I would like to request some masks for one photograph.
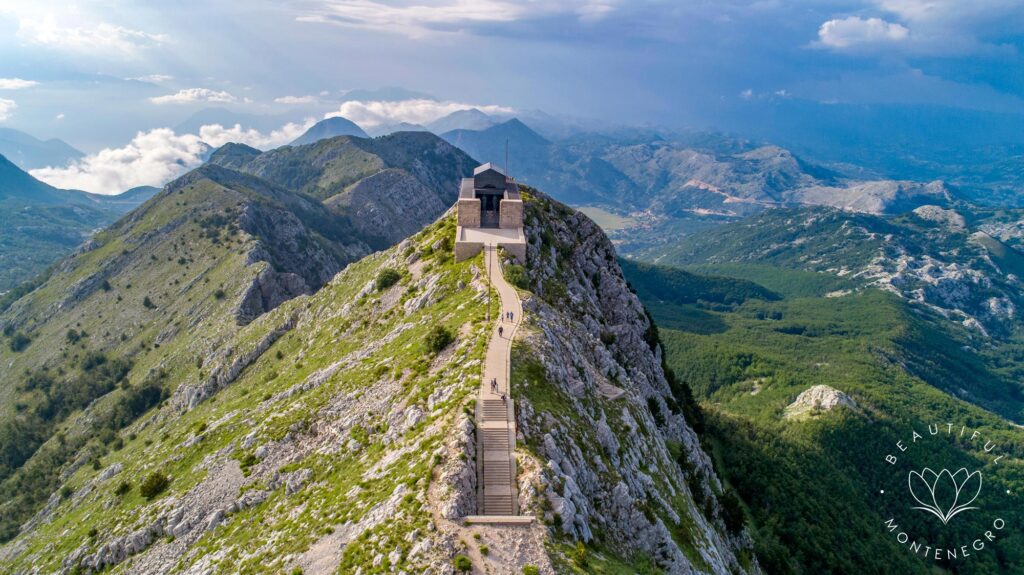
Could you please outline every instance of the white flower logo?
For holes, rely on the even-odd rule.
[[[980,493],[982,485],[982,476],[980,471],[969,473],[966,468],[961,468],[953,474],[946,468],[937,473],[926,467],[922,472],[911,471],[908,476],[909,489],[913,497],[921,506],[912,508],[930,512],[937,517],[945,524],[953,517],[963,511],[977,508],[970,506]]]

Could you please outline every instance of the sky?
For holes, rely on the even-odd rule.
[[[502,114],[534,109],[621,124],[640,124],[672,128],[729,126],[745,106],[784,101],[825,104],[935,106],[1010,113],[1024,113],[1024,2],[1013,0],[692,0],[543,0],[519,2],[500,0],[348,0],[148,1],[0,0],[0,126],[22,130],[40,138],[58,137],[89,154],[79,165],[41,170],[33,174],[55,185],[108,193],[173,176],[196,162],[204,146],[240,140],[265,149],[291,141],[314,121],[330,114],[344,115],[366,127],[396,121],[427,122],[454,110],[474,107]],[[213,106],[266,117],[258,127],[209,124],[186,133],[178,127],[196,111]],[[410,92],[389,103],[367,91],[393,85],[435,98],[428,101]]]

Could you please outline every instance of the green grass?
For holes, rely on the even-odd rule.
[[[204,337],[175,339],[136,355],[131,381],[158,365],[166,364],[166,384],[170,389],[210,371],[213,366],[197,360],[193,347],[213,340],[237,357],[256,345],[272,329],[292,315],[304,318],[245,369],[234,383],[188,412],[178,414],[168,404],[119,432],[124,447],[99,451],[101,471],[84,465],[65,483],[75,492],[111,465],[122,464],[124,471],[96,487],[95,495],[79,501],[72,497],[63,503],[51,522],[20,538],[26,550],[11,567],[20,570],[33,556],[40,569],[54,568],[97,527],[105,534],[123,534],[139,526],[149,505],[136,488],[120,496],[115,491],[124,478],[144,477],[157,468],[173,480],[154,502],[183,495],[208,476],[202,460],[256,430],[259,444],[282,439],[291,431],[306,429],[321,417],[328,405],[343,396],[357,402],[369,389],[389,386],[388,402],[403,399],[428,411],[427,419],[386,446],[381,438],[390,430],[384,413],[364,408],[360,422],[348,431],[363,444],[359,451],[311,454],[280,471],[313,470],[306,488],[287,498],[279,487],[264,504],[240,513],[196,543],[196,554],[179,565],[179,570],[215,551],[226,551],[217,561],[218,569],[250,573],[287,571],[282,559],[290,553],[301,553],[324,533],[350,520],[356,520],[373,506],[388,500],[401,484],[408,493],[399,500],[400,514],[347,546],[343,565],[369,565],[379,549],[409,545],[403,538],[413,529],[425,529],[430,514],[421,504],[434,453],[444,440],[444,422],[452,421],[475,390],[486,342],[483,304],[468,286],[473,265],[480,267],[480,258],[457,264],[443,252],[426,255],[429,273],[441,277],[437,301],[408,316],[400,308],[407,295],[386,312],[377,305],[384,291],[356,299],[359,291],[376,277],[393,250],[354,263],[314,296],[293,299],[241,329],[226,314],[230,305],[212,296],[215,290],[243,279],[232,259],[223,258],[204,272],[216,281],[198,283],[204,295],[190,294],[194,303],[224,311],[209,315],[210,328]],[[281,400],[282,394],[342,357],[358,350],[372,350],[367,356],[335,374],[319,386]],[[450,357],[433,367],[422,343],[434,325],[459,335]],[[102,320],[117,321],[106,311],[103,318],[82,316],[80,330],[88,331],[87,348],[105,340]],[[442,235],[453,233],[451,222],[441,221],[413,239],[419,250],[426,250]],[[97,291],[86,302],[87,309],[117,308],[108,301],[127,289],[122,281],[114,280],[112,292]],[[120,313],[178,314],[188,308],[168,307],[159,292],[153,298],[157,310],[123,306]],[[252,450],[236,450],[231,457],[246,464],[251,480],[260,463],[252,460]],[[392,449],[408,449],[411,455],[371,472]],[[425,409],[426,398],[441,387],[453,391],[430,410]],[[65,340],[68,323],[38,328]],[[131,291],[156,283],[135,274]],[[112,338],[114,348],[138,345],[140,334],[125,342]],[[201,432],[203,440],[186,450],[180,446]],[[77,415],[62,426],[77,430]],[[141,332],[154,337],[157,327]],[[411,293],[411,281],[399,288]],[[386,572],[382,566],[364,573]],[[152,264],[154,273],[165,267]]]

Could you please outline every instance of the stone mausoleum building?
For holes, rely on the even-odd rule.
[[[468,259],[481,251],[485,245],[500,245],[521,262],[526,262],[526,242],[523,230],[524,206],[518,187],[514,179],[506,175],[504,171],[490,163],[485,163],[474,170],[473,177],[462,179],[457,207],[457,226],[455,248],[455,261]]]

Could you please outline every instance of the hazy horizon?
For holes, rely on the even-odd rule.
[[[193,155],[200,141],[213,145],[236,140],[264,148],[287,143],[315,121],[335,113],[364,126],[390,122],[426,123],[452,111],[474,107],[508,116],[527,110],[591,119],[602,124],[712,129],[800,144],[815,127],[888,107],[939,117],[944,126],[971,128],[978,116],[997,126],[1005,113],[1016,123],[1024,117],[1024,78],[1019,74],[1024,36],[1024,6],[1010,1],[988,0],[967,5],[950,0],[877,0],[814,2],[620,2],[613,0],[570,0],[546,3],[493,0],[443,0],[418,3],[352,0],[260,1],[245,4],[186,2],[169,12],[156,3],[80,2],[69,6],[49,1],[26,3],[3,0],[0,7],[0,124],[44,139],[58,137],[93,157],[145,156],[149,145]],[[214,107],[263,118],[261,125],[213,126],[203,134],[176,129],[197,111]],[[38,176],[57,184],[95,182],[76,173],[55,179],[51,171]],[[373,90],[400,85],[397,97]],[[884,142],[889,136],[882,130],[871,137]],[[108,192],[121,183],[93,187]]]

